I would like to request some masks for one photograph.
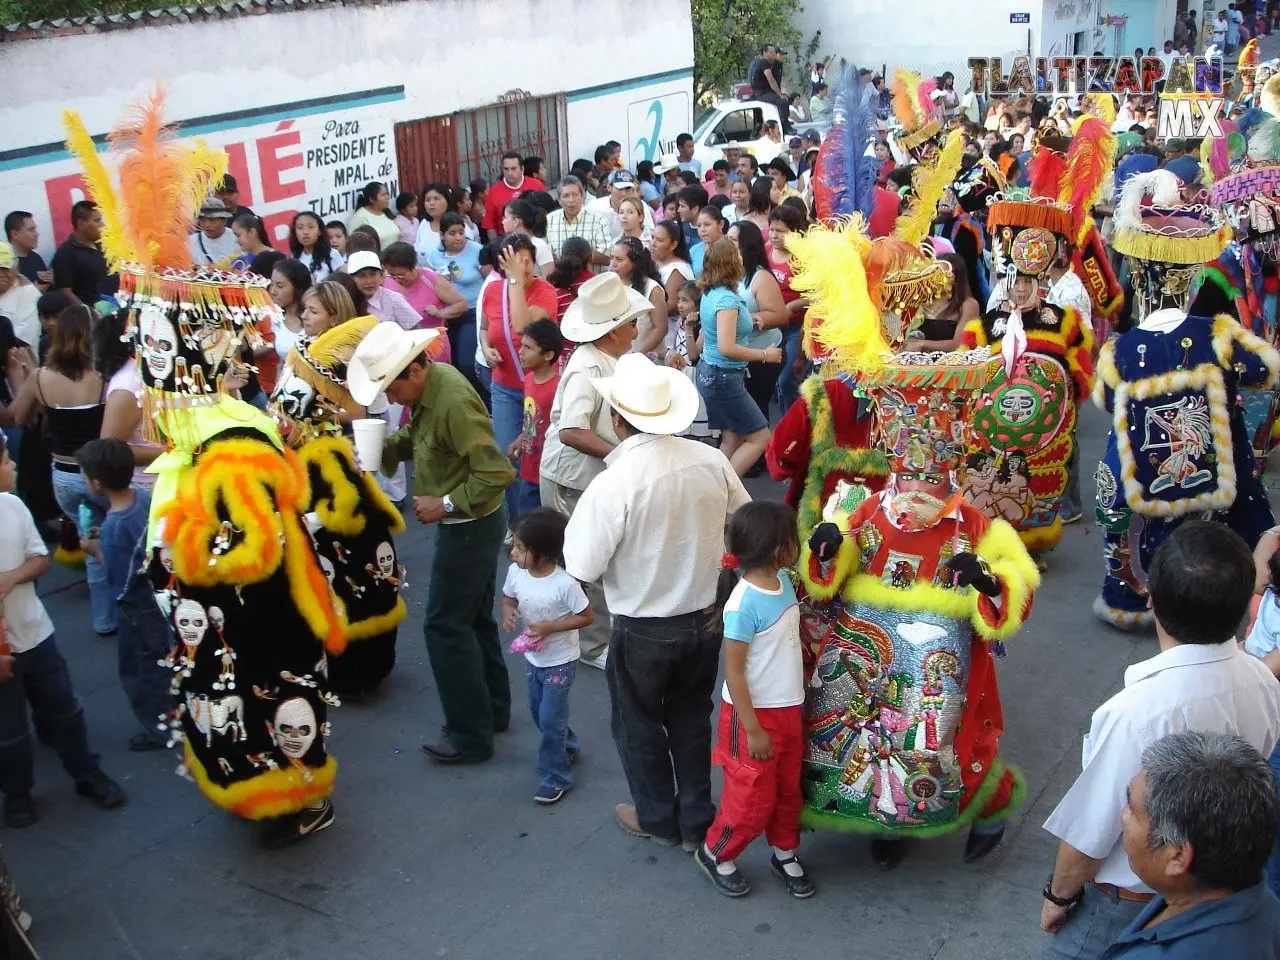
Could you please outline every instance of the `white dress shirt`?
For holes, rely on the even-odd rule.
[[[696,612],[714,604],[726,526],[733,513],[751,499],[726,457],[717,450],[695,440],[642,433],[625,439],[606,459],[607,469],[588,486],[566,528],[564,554],[566,570],[583,583],[603,579],[605,597],[610,614],[638,618],[665,618]]]
[[[1122,844],[1121,814],[1129,781],[1141,770],[1142,750],[1168,733],[1195,730],[1235,734],[1269,757],[1280,736],[1280,683],[1260,661],[1240,650],[1233,638],[1219,645],[1179,645],[1125,670],[1125,688],[1096,710],[1083,744],[1083,771],[1044,825],[1046,830],[1089,857],[1105,861],[1094,880],[1138,892],[1152,892],[1133,872]]]

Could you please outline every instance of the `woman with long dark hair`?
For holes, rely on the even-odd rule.
[[[398,194],[396,200],[396,207],[397,213],[394,219],[399,235],[400,241],[411,244],[415,243],[420,222],[419,213],[421,208],[419,198],[411,192],[404,191]]]
[[[549,272],[554,266],[554,257],[550,247],[545,239],[546,229],[546,215],[542,208],[525,199],[519,198],[508,202],[504,208],[501,224],[504,234],[523,234],[529,237],[533,245],[535,253],[535,266],[539,276]]]
[[[954,351],[959,344],[959,333],[971,321],[981,315],[981,310],[975,298],[970,295],[967,268],[962,257],[952,252],[939,255],[937,259],[950,264],[953,275],[952,293],[948,298],[936,301],[922,308],[921,313],[924,318],[918,329],[918,338],[914,337],[909,341],[912,350],[931,351]]]
[[[420,263],[426,263],[428,255],[439,247],[441,242],[442,220],[446,215],[456,212],[456,195],[454,189],[444,183],[434,182],[424,186],[420,203],[421,217],[413,244],[418,254]]]
[[[650,242],[650,253],[666,293],[668,317],[679,318],[678,295],[683,284],[693,279],[693,269],[690,262],[690,254],[687,243],[679,223],[668,220],[661,220],[655,225]]]
[[[253,213],[240,213],[231,221],[231,228],[242,253],[232,258],[230,265],[233,270],[248,271],[258,255],[272,249],[263,221]]]
[[[613,246],[609,268],[654,305],[648,315],[639,319],[636,339],[631,351],[654,356],[661,362],[665,357],[665,345],[669,332],[667,318],[667,298],[657,268],[640,238],[624,237]]]
[[[367,225],[377,233],[380,245],[384,247],[399,240],[400,231],[390,211],[391,199],[387,187],[382,183],[374,181],[367,184],[360,193],[358,208],[347,221],[348,232]]]
[[[340,270],[346,261],[343,256],[330,248],[328,232],[320,217],[309,211],[301,211],[294,216],[290,227],[289,244],[292,257],[309,271],[312,284],[328,279],[330,273]]]
[[[747,220],[753,223],[766,235],[769,228],[769,216],[774,208],[772,193],[772,181],[767,177],[759,177],[751,184],[749,193],[748,212],[743,219]]]
[[[284,361],[303,333],[301,315],[303,295],[312,284],[312,275],[302,263],[295,259],[285,259],[276,264],[272,272],[269,290],[269,294],[281,313],[272,323],[271,332],[275,351],[280,362]]]
[[[743,262],[744,276],[737,290],[752,318],[752,330],[746,339],[746,347],[761,350],[767,347],[781,347],[783,340],[782,328],[787,324],[787,313],[780,286],[767,261],[765,240],[758,228],[748,220],[730,226],[728,238],[736,243]],[[758,360],[748,362],[746,388],[766,419],[770,420],[770,405],[783,364]],[[747,474],[756,475],[764,468],[761,460]]]
[[[92,367],[91,329],[95,315],[89,307],[79,303],[64,309],[55,322],[51,343],[42,366],[24,381],[11,409],[16,424],[27,426],[41,410],[45,416],[45,430],[52,456],[54,494],[61,511],[78,529],[82,538],[88,536],[88,528],[100,526],[107,510],[107,501],[89,491],[75,455],[82,445],[99,437],[103,422],[106,380]],[[92,556],[86,556],[86,578],[89,586],[93,628],[99,635],[110,635],[116,631],[117,615],[115,600],[102,565]]]
[[[125,334],[127,314],[122,310],[99,319],[93,329],[92,338],[95,369],[106,381],[104,409],[100,437],[117,439],[127,443],[134,455],[133,485],[149,489],[154,485],[155,476],[147,473],[144,468],[163,452],[163,448],[145,440],[142,433],[144,388],[132,342]]]
[[[788,235],[806,230],[808,226],[807,214],[795,207],[784,202],[771,212],[766,250],[768,263],[780,285],[788,316],[787,323],[783,328],[785,361],[779,376],[777,389],[780,409],[785,413],[799,397],[799,386],[804,359],[801,345],[804,317],[809,301],[789,286],[793,269],[791,254],[786,245]]]

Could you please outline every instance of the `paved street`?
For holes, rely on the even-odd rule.
[[[1121,685],[1124,667],[1155,652],[1154,638],[1117,634],[1096,621],[1089,610],[1102,571],[1097,529],[1090,518],[1066,530],[1028,626],[999,667],[1007,724],[1003,754],[1026,772],[1030,796],[1000,849],[977,869],[961,864],[963,835],[913,845],[905,864],[887,875],[871,862],[864,839],[828,834],[806,834],[803,853],[820,892],[811,902],[792,901],[768,872],[766,846],[755,844],[740,861],[757,886],[749,898],[731,902],[717,895],[686,855],[626,836],[613,824],[612,805],[628,796],[608,730],[608,697],[602,673],[580,669],[572,700],[572,718],[585,750],[574,792],[550,810],[533,805],[536,733],[521,710],[490,764],[458,770],[432,766],[417,747],[442,721],[421,638],[423,588],[434,545],[433,534],[414,523],[400,545],[410,574],[409,619],[400,629],[399,664],[378,701],[347,706],[334,713],[331,747],[340,764],[336,824],[312,843],[274,855],[257,849],[254,828],[212,809],[192,785],[174,775],[177,754],[130,754],[124,744],[134,724],[115,675],[114,644],[90,634],[84,583],[59,567],[41,585],[89,718],[93,743],[131,795],[127,808],[107,814],[75,796],[54,755],[41,747],[36,778],[41,822],[24,831],[0,829],[0,845],[35,922],[32,938],[50,960],[305,958],[595,958],[820,956],[836,950],[855,960],[990,960],[1031,957],[1038,937],[1039,893],[1054,847],[1039,826],[1078,770],[1081,734],[1093,707]],[[1096,462],[1105,434],[1105,418],[1089,407],[1081,428],[1086,457]],[[521,663],[511,656],[516,703],[524,705]],[[760,480],[753,494],[780,497],[780,487]]]

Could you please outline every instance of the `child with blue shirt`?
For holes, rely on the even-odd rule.
[[[787,505],[772,501],[753,501],[738,509],[730,523],[716,600],[722,609],[725,677],[714,761],[724,769],[724,785],[716,817],[695,854],[697,864],[721,893],[732,898],[745,895],[751,888],[734,861],[762,833],[772,848],[771,869],[794,898],[810,898],[816,890],[797,858],[802,803],[801,768],[805,747],[802,711],[805,695],[798,601],[793,586],[782,569],[795,563],[799,553],[795,514]]]
[[[82,540],[82,549],[98,558],[106,573],[108,585],[119,609],[118,664],[119,678],[143,730],[130,738],[128,746],[133,752],[165,748],[168,728],[167,716],[175,704],[171,691],[172,671],[161,664],[171,645],[170,625],[159,608],[150,581],[138,572],[146,559],[146,534],[149,522],[150,500],[147,491],[131,487],[135,457],[127,443],[111,437],[86,442],[76,454],[89,491],[108,500],[109,510],[95,538]]]
[[[595,617],[581,585],[560,566],[567,517],[555,509],[540,507],[521,515],[514,525],[511,561],[502,593],[503,628],[511,632],[522,619],[526,628],[513,644],[513,652],[525,652],[528,700],[533,719],[541,734],[537,763],[541,782],[533,800],[545,806],[558,802],[572,786],[571,767],[580,753],[580,745],[568,722],[568,698],[579,657],[579,630],[592,624]]]

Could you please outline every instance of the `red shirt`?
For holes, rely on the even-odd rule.
[[[503,213],[506,204],[525,191],[534,190],[541,191],[546,189],[543,182],[533,177],[523,177],[519,185],[514,188],[510,187],[504,179],[500,178],[489,190],[485,199],[485,215],[480,225],[484,229],[491,232],[500,232]]]
[[[873,239],[891,235],[894,230],[897,218],[899,214],[901,202],[899,195],[889,190],[876,186],[873,192],[873,209],[868,226],[870,235]]]
[[[557,288],[557,296],[558,318],[562,319],[565,315],[568,308],[576,299],[581,285],[595,275],[590,269],[586,269],[574,280],[570,284],[568,288]],[[566,339],[564,348],[557,363],[558,374],[563,372],[569,358],[577,344]]]
[[[488,322],[488,336],[490,344],[501,356],[502,362],[492,368],[493,381],[514,390],[522,389],[524,373],[520,368],[516,354],[519,348],[520,336],[511,331],[509,318],[504,325],[504,300],[508,295],[510,284],[500,281],[491,283],[485,288],[481,303]],[[541,308],[546,311],[550,319],[558,322],[557,290],[544,279],[534,277],[525,292],[526,302],[532,308]]]
[[[524,376],[524,405],[523,424],[520,439],[520,459],[519,474],[522,479],[535,485],[540,482],[539,466],[553,401],[560,379],[558,372],[545,382],[538,384],[532,371]]]

